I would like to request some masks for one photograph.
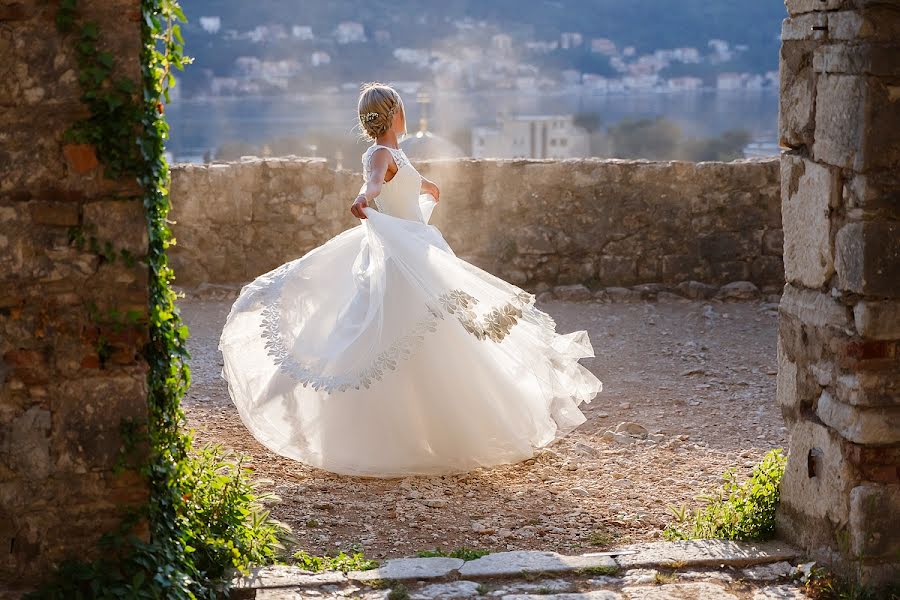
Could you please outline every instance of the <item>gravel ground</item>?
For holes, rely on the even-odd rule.
[[[273,454],[256,442],[242,424],[219,375],[221,362],[216,343],[234,294],[220,291],[189,294],[180,303],[183,317],[191,330],[192,384],[184,403],[190,427],[196,430],[197,443],[214,442],[252,456],[256,474],[273,482],[265,485],[283,500],[271,507],[274,516],[292,527],[300,548],[316,553],[361,549],[371,558],[406,556],[423,549],[468,547],[495,550],[545,549],[565,553],[589,552],[631,542],[658,540],[670,518],[669,505],[699,507],[697,497],[718,487],[722,472],[732,466],[744,478],[768,449],[785,446],[786,433],[775,399],[777,305],[758,302],[678,301],[604,304],[596,302],[541,302],[540,307],[555,318],[560,333],[587,328],[597,357],[581,361],[603,381],[604,389],[590,404],[581,405],[589,420],[575,431],[523,463],[455,476],[381,480],[337,476]]]

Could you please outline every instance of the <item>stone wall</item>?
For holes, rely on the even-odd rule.
[[[778,518],[781,533],[807,550],[814,559],[830,563],[865,583],[900,581],[900,294],[900,2],[833,0],[786,0],[789,14],[782,31],[780,136],[782,144],[793,149],[782,156],[782,189],[786,285],[780,311],[778,349],[779,368],[777,396],[792,437]]]
[[[440,185],[443,197],[431,221],[440,229],[457,254],[511,282],[536,292],[577,282],[591,287],[628,286],[644,283],[676,284],[690,279],[713,284],[747,280],[768,291],[780,292],[783,285],[782,243],[778,159],[699,163],[587,159],[569,160],[458,160],[417,162],[417,169]],[[348,209],[362,182],[360,173],[330,170],[322,160],[287,158],[201,165],[177,165],[173,170],[174,231],[178,242],[172,255],[179,285],[191,286],[203,283],[241,283],[302,254],[356,223]]]
[[[137,259],[147,253],[147,236],[140,189],[132,176],[113,181],[103,178],[92,147],[62,142],[63,131],[85,112],[76,75],[74,48],[78,33],[60,36],[55,27],[56,2],[0,2],[0,177],[0,548],[0,585],[29,586],[48,573],[48,568],[63,559],[94,556],[99,536],[119,523],[119,509],[146,500],[147,484],[134,472],[113,473],[120,445],[120,419],[146,420],[146,366],[139,351],[146,340],[146,325],[118,327],[110,310],[135,311],[146,320],[148,275],[146,264],[107,260],[91,249],[91,236],[102,246],[109,240],[117,252],[126,247]],[[117,74],[140,81],[140,16],[138,0],[113,0],[78,4],[82,15],[100,22],[101,46],[116,55]]]

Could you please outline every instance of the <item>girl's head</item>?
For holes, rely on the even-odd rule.
[[[404,107],[399,94],[395,89],[385,84],[373,82],[363,84],[358,103],[358,116],[361,129],[370,140],[374,140],[393,129],[398,137],[406,132],[406,124]]]

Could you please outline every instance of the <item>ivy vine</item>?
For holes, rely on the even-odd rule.
[[[101,49],[101,32],[97,22],[80,20],[76,0],[60,0],[56,18],[57,30],[64,34],[76,32],[75,48],[81,97],[89,113],[65,131],[63,140],[92,145],[108,179],[133,175],[142,187],[149,242],[146,260],[149,272],[148,341],[143,353],[148,366],[148,424],[123,421],[120,430],[123,444],[115,470],[138,470],[150,486],[149,502],[125,513],[120,528],[101,537],[100,557],[92,562],[72,561],[62,564],[48,583],[30,597],[59,599],[84,598],[218,598],[227,591],[226,572],[230,565],[244,571],[249,565],[272,562],[286,541],[287,529],[268,515],[242,458],[235,458],[218,447],[193,448],[180,402],[190,382],[186,341],[189,335],[176,307],[176,294],[171,286],[175,276],[167,260],[167,249],[175,242],[168,224],[170,171],[163,152],[169,129],[163,108],[176,81],[173,70],[182,70],[192,60],[182,52],[184,42],[179,23],[187,20],[177,0],[141,0],[141,85],[124,77],[114,78],[114,54]],[[70,244],[89,248],[110,262],[116,258],[115,249],[77,228],[70,230]],[[97,343],[99,356],[109,351],[102,336]],[[118,323],[122,315],[114,309],[109,318]],[[135,257],[122,255],[127,262]]]

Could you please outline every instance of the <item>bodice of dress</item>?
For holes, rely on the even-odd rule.
[[[371,162],[374,152],[379,148],[388,148],[396,164],[398,169],[393,178],[383,184],[381,193],[375,199],[375,206],[378,211],[395,217],[422,222],[426,222],[420,208],[419,199],[422,177],[412,165],[402,149],[396,149],[386,146],[376,144],[369,147],[362,156],[363,176],[367,181],[371,168]]]

